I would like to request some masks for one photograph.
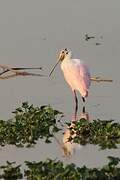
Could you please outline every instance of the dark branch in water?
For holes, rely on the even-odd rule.
[[[0,65],[0,68],[3,69],[3,72],[0,73],[0,79],[7,79],[18,76],[45,76],[40,74],[34,73],[29,73],[25,71],[20,71],[22,70],[29,69],[30,70],[34,70],[32,69],[36,70],[35,69],[41,70],[43,68],[41,67],[32,67],[34,68],[30,67],[27,67],[23,68],[25,67],[20,67],[16,68],[15,66],[15,68],[11,68],[5,65]],[[7,74],[6,76],[2,76],[6,73],[13,73],[11,74]]]
[[[91,79],[90,77],[91,81],[98,82],[113,82],[113,80],[111,79],[103,79],[99,77],[91,77]]]
[[[22,67],[17,67],[19,68],[10,68],[13,70],[18,70],[16,71],[21,70],[38,70],[36,69],[41,70],[42,70],[42,67],[32,67],[34,68],[30,67],[24,67],[26,68]],[[1,75],[11,70],[9,69],[4,68],[5,70],[2,72],[0,74]],[[2,68],[3,69],[3,65]],[[1,66],[0,65],[0,67],[1,67]]]

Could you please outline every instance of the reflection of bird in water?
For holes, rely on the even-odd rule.
[[[87,34],[85,34],[85,40],[87,41],[91,39],[92,39],[96,38],[94,36],[90,36]]]
[[[69,157],[75,153],[75,146],[76,148],[78,144],[77,143],[73,143],[68,141],[70,136],[71,136],[70,131],[67,127],[66,129],[63,136],[63,145],[64,149],[63,147],[63,152],[65,156],[65,157]],[[73,122],[72,124],[71,122],[71,127],[74,126]]]
[[[85,98],[88,96],[88,92],[90,84],[90,73],[88,67],[79,59],[72,59],[72,54],[69,50],[65,48],[66,49],[64,49],[60,51],[57,64],[56,64],[50,73],[49,77],[51,75],[58,63],[59,62],[61,62],[61,68],[63,72],[64,76],[66,80],[70,86],[74,95],[75,101],[75,108],[74,119],[76,120],[77,113],[78,107],[78,101],[76,93],[76,91],[77,89],[80,93],[82,97],[83,102],[85,102]]]
[[[84,119],[89,120],[89,113],[87,111],[86,113],[85,106],[83,106],[83,110],[80,115],[80,119]]]
[[[69,128],[67,127],[65,130],[64,134],[63,135],[63,142],[61,142],[58,138],[54,136],[55,139],[62,150],[63,152],[64,157],[70,158],[68,157],[70,157],[75,153],[75,149],[78,148],[82,147],[79,145],[79,144],[71,142],[69,142],[69,137],[71,136]],[[71,128],[74,124],[75,123],[71,123]]]
[[[59,144],[63,151],[64,156],[66,157],[70,157],[75,153],[75,149],[78,149],[82,147],[81,145],[73,142],[69,142],[69,138],[71,137],[74,138],[75,136],[75,132],[72,136],[70,133],[70,129],[69,129],[70,127],[74,127],[74,121],[73,123],[72,121],[70,126],[68,129],[68,127],[65,129],[63,137],[63,142],[61,142],[55,137],[56,140],[58,144]],[[80,117],[79,119],[85,118],[83,119],[89,120],[89,116],[88,112],[85,111],[85,107],[83,107],[83,109],[80,115]]]

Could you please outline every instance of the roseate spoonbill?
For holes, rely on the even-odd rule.
[[[65,79],[70,86],[74,95],[75,99],[75,113],[74,117],[76,121],[77,112],[78,108],[78,101],[76,93],[76,91],[77,89],[80,93],[82,97],[83,102],[85,102],[85,98],[88,96],[88,92],[90,85],[90,73],[88,67],[79,59],[72,59],[72,55],[71,51],[66,48],[62,50],[61,50],[58,57],[58,61],[51,71],[49,75],[50,76],[59,62],[61,62],[61,68],[63,72]]]

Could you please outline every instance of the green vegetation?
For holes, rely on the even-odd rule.
[[[23,146],[30,147],[37,143],[38,138],[39,139],[44,139],[46,143],[51,143],[51,138],[55,135],[53,134],[57,132],[61,129],[58,126],[59,117],[60,119],[63,115],[62,113],[56,110],[49,106],[34,107],[33,105],[29,105],[28,103],[24,102],[21,107],[17,108],[13,113],[14,113],[14,117],[11,119],[6,121],[2,120],[0,120],[0,144],[1,146],[5,146],[7,144],[12,144],[17,146],[18,147],[25,147]],[[91,121],[91,122],[84,119],[80,119],[79,121],[72,122],[72,126],[71,123],[67,123],[68,126],[70,131],[70,136],[68,140],[79,144],[84,145],[88,143],[96,145],[99,145],[101,149],[106,149],[117,148],[117,144],[120,144],[120,124],[115,122],[111,120],[107,121],[95,120]]]
[[[91,122],[84,119],[81,119],[81,120],[74,122],[73,121],[72,127],[70,123],[68,123],[68,124],[70,131],[70,136],[68,140],[69,141],[70,141],[81,144],[82,145],[86,145],[87,143],[97,145],[99,145],[101,149],[106,149],[117,148],[117,144],[120,144],[120,124],[118,123],[116,123],[111,120],[108,121],[94,120]]]
[[[59,131],[60,130],[57,126],[56,121],[58,115],[62,114],[62,113],[56,110],[54,110],[49,106],[33,107],[33,105],[28,105],[28,103],[24,102],[21,107],[17,108],[13,113],[14,113],[14,118],[6,121],[0,120],[0,144],[1,146],[5,146],[7,144],[13,144],[19,147],[23,147],[25,145],[28,147],[33,145],[37,143],[36,142],[40,137],[41,139],[45,138],[45,142],[47,143],[51,142],[50,139],[53,135],[54,133]]]
[[[0,166],[0,179],[11,180],[23,179],[23,176],[21,172],[21,168],[20,170],[21,165],[15,166],[15,162],[8,162],[7,160],[6,164],[8,165]]]
[[[24,147],[24,146],[28,147],[32,146],[37,143],[38,139],[44,139],[46,143],[49,143],[54,136],[54,134],[60,130],[58,123],[61,118],[63,114],[49,106],[34,107],[34,106],[24,102],[21,107],[17,108],[14,112],[14,117],[8,121],[0,120],[0,145],[4,146],[7,144],[11,144],[15,145],[19,147]],[[26,161],[25,163],[26,167],[23,174],[21,165],[18,165],[14,162],[6,162],[6,165],[0,167],[0,179],[11,180],[23,179],[32,180],[93,180],[115,180],[120,179],[120,159],[113,157],[109,157],[109,163],[101,168],[87,168],[86,166],[80,167],[76,167],[75,164],[64,165],[62,161],[48,159],[45,161],[36,162],[32,162]],[[67,123],[68,127],[68,130],[70,130],[70,136],[67,141],[69,141],[84,145],[88,143],[90,144],[99,145],[101,149],[106,149],[117,148],[120,143],[120,124],[115,122],[111,120],[107,121],[95,120],[91,121],[91,122],[84,119],[79,119],[81,120],[70,123]]]
[[[43,161],[37,162],[25,162],[26,166],[27,166],[25,170],[24,169],[24,174],[21,173],[21,167],[20,165],[16,166],[15,165],[14,163],[7,162],[7,165],[3,166],[0,167],[0,179],[3,178],[6,180],[13,180],[22,179],[23,177],[28,180],[116,180],[120,179],[120,166],[119,168],[120,159],[116,157],[108,157],[109,159],[109,163],[101,168],[87,168],[86,166],[80,167],[76,167],[75,164],[71,164],[65,165],[60,161],[54,160],[49,159],[44,162]]]

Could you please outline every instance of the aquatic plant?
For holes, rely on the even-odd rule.
[[[5,146],[7,144],[12,144],[17,146],[20,147],[26,146],[27,147],[33,146],[38,140],[39,139],[44,139],[46,143],[49,143],[54,135],[54,134],[60,130],[60,124],[58,124],[59,120],[64,115],[61,112],[54,109],[50,106],[48,106],[34,107],[33,105],[29,105],[27,102],[23,102],[21,107],[17,108],[13,113],[14,113],[14,117],[13,118],[6,121],[2,120],[0,120],[0,144],[1,146]],[[68,137],[68,141],[77,143],[83,145],[90,144],[99,145],[101,149],[106,149],[117,148],[120,143],[120,124],[115,122],[112,120],[107,120],[109,121],[103,120],[95,120],[91,121],[91,122],[84,119],[79,119],[81,120],[70,123],[67,123],[70,136]]]
[[[35,162],[26,162],[26,164],[28,168],[29,169],[25,170],[25,175],[27,178],[27,180],[31,180],[33,179],[35,180],[40,179],[49,180],[47,179],[55,180],[53,179],[68,180],[105,180],[109,179],[110,180],[119,179],[120,177],[120,167],[116,166],[119,164],[120,160],[119,158],[117,158],[109,156],[109,163],[101,168],[87,168],[86,166],[80,167],[76,167],[75,164],[72,163],[72,164],[65,165],[60,161],[53,160],[49,159],[44,162],[41,162],[43,161],[37,163]]]
[[[108,157],[109,161],[107,164],[100,168],[87,168],[86,166],[80,167],[76,167],[75,164],[72,163],[67,165],[64,165],[62,161],[56,160],[47,159],[46,161],[35,162],[31,162],[27,161],[25,162],[26,166],[26,167],[23,174],[21,172],[21,165],[17,165],[17,167],[14,162],[7,162],[7,165],[1,166],[0,169],[0,176],[1,180],[3,178],[6,180],[10,179],[13,180],[21,179],[34,180],[78,180],[115,180],[120,179],[120,168],[119,164],[120,162],[120,158],[110,156]]]
[[[11,162],[7,161],[6,163],[7,165],[0,166],[0,179],[11,180],[23,179],[23,174],[21,172],[21,168],[20,170],[21,165],[17,165],[17,167],[15,162]]]
[[[17,146],[22,147],[25,145],[28,147],[32,145],[36,144],[36,142],[39,138],[43,139],[44,138],[46,143],[52,142],[50,140],[54,133],[59,131],[60,130],[57,126],[57,121],[56,123],[57,115],[63,114],[62,113],[56,110],[55,110],[49,106],[34,107],[33,105],[30,105],[26,102],[24,102],[21,107],[17,108],[13,113],[14,113],[14,118],[6,121],[0,120],[0,144],[1,146],[5,146],[7,144],[13,144]]]
[[[76,121],[72,123],[72,125],[71,127],[71,123],[68,123],[69,128],[70,132],[70,136],[68,139],[68,141],[70,141],[81,144],[81,145],[85,145],[89,143],[90,144],[99,145],[101,149],[106,149],[117,148],[117,144],[120,144],[120,124],[115,122],[112,120],[104,121],[106,120],[94,120],[91,122],[84,119],[80,119],[79,121]]]

